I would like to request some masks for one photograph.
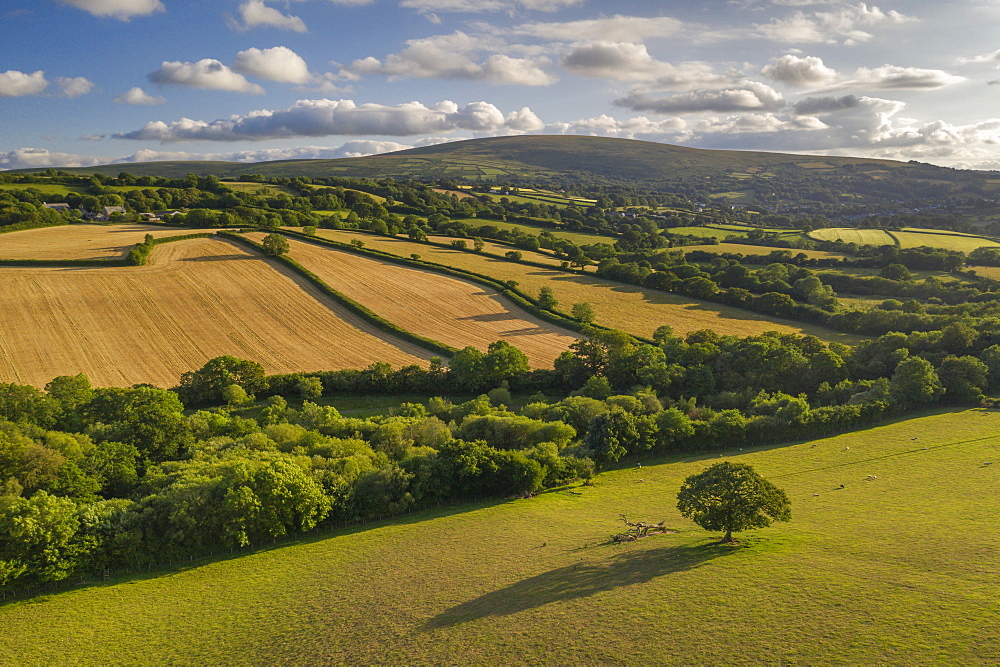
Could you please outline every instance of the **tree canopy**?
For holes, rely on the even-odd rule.
[[[788,521],[791,517],[789,500],[783,491],[754,471],[751,465],[726,461],[713,465],[702,472],[688,477],[684,482],[678,494],[678,510],[706,530],[724,530],[723,543],[733,542],[732,533],[752,528],[767,527],[774,521]]]

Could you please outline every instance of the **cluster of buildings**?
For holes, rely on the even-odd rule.
[[[81,212],[81,218],[86,221],[103,222],[109,221],[114,214],[126,214],[127,212],[125,208],[121,206],[104,206],[100,211],[94,212]],[[161,211],[154,213],[137,213],[136,215],[144,222],[160,222],[165,218],[171,217],[180,213],[180,211]],[[74,209],[67,203],[45,203],[43,207],[59,211],[69,211]]]

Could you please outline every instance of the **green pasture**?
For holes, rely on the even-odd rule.
[[[679,235],[689,235],[704,238],[715,238],[721,241],[737,234],[736,232],[728,230],[717,229],[698,226],[684,226],[680,227],[675,227],[664,230],[669,233]]]
[[[77,193],[82,194],[86,192],[86,186],[61,184],[57,183],[0,183],[0,191],[8,190],[36,190],[45,195],[63,195],[71,193]]]
[[[817,240],[828,241],[840,240],[846,243],[852,243],[875,245],[896,245],[896,241],[885,230],[875,229],[833,228],[825,228],[809,232],[808,236]]]
[[[298,192],[286,186],[269,183],[241,182],[235,182],[223,181],[223,185],[229,189],[241,192],[247,192],[255,194],[263,190],[267,196],[271,196],[281,194],[287,194],[291,196],[298,196]]]
[[[725,199],[731,203],[736,204],[754,204],[756,200],[752,192],[744,191],[730,191],[726,192],[714,193],[710,195],[710,198],[715,199]]]
[[[598,243],[614,243],[616,238],[585,232],[573,231],[555,228],[530,226],[516,223],[479,218],[463,218],[457,220],[471,226],[493,226],[499,229],[517,229],[532,235],[536,235],[543,231],[550,231],[554,237],[568,240],[577,245],[588,245]]]
[[[894,231],[890,234],[897,239],[901,248],[909,248],[927,246],[969,253],[979,247],[1000,247],[1000,243],[981,237],[957,233],[943,233],[939,232],[907,230],[903,231]]]
[[[769,664],[836,665],[996,664],[1000,659],[1000,615],[996,598],[1000,500],[1000,412],[968,410],[938,412],[844,435],[794,445],[642,462],[600,475],[593,486],[552,491],[536,498],[446,507],[365,526],[347,528],[212,561],[185,563],[167,571],[99,581],[0,607],[0,664],[500,664],[623,665]],[[681,518],[673,506],[684,477],[723,459],[748,463],[789,494],[793,521],[740,534],[740,546],[719,546],[717,537]],[[619,513],[632,520],[663,521],[678,532],[623,545],[609,544],[609,535],[622,529]]]

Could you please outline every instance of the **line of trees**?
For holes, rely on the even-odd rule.
[[[679,337],[662,327],[649,345],[617,332],[593,331],[560,356],[551,370],[530,370],[522,352],[502,341],[483,352],[467,347],[447,367],[437,359],[428,368],[375,365],[361,370],[267,377],[257,363],[223,356],[184,376],[175,391],[140,385],[129,388],[93,388],[85,376],[56,377],[44,390],[13,384],[0,385],[0,533],[0,583],[20,591],[72,577],[87,577],[112,569],[150,567],[179,558],[250,545],[321,527],[394,515],[435,504],[468,499],[526,495],[588,476],[631,455],[726,449],[735,445],[775,443],[854,428],[939,403],[978,405],[986,391],[1000,388],[1000,335],[955,324],[940,331],[886,334],[851,348],[807,337],[771,333],[741,339],[704,330]],[[388,416],[350,418],[319,401],[321,396],[354,393],[437,395],[423,403],[403,403]],[[441,398],[441,394],[475,396],[462,402]]]

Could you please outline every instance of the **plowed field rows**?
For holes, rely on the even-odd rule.
[[[290,257],[314,273],[327,284],[388,320],[414,333],[460,348],[470,345],[483,350],[495,340],[504,339],[524,352],[533,367],[552,367],[554,359],[577,338],[572,332],[556,327],[521,310],[492,290],[477,284],[430,272],[402,266],[290,239]],[[264,234],[247,234],[258,243]]]
[[[157,238],[182,235],[215,230],[203,230],[187,228],[172,228],[153,225],[127,224],[106,226],[93,224],[75,224],[0,234],[0,259],[110,259],[124,257],[132,246],[143,241],[147,232]]]
[[[320,236],[344,243],[359,238],[367,247],[407,257],[416,252],[425,260],[481,273],[500,280],[515,280],[523,291],[536,296],[543,286],[551,287],[559,303],[558,309],[568,313],[574,303],[589,302],[594,306],[598,323],[641,336],[651,336],[657,327],[668,324],[679,334],[701,329],[712,329],[724,334],[744,336],[760,334],[765,331],[815,335],[823,340],[854,343],[858,338],[823,327],[763,316],[750,311],[601,279],[594,276],[529,266],[505,260],[492,259],[470,252],[435,247],[409,241],[343,230],[318,230]]]
[[[139,382],[173,387],[182,372],[196,369],[215,356],[228,354],[261,362],[269,373],[359,368],[380,360],[399,366],[429,359],[431,354],[406,342],[385,340],[385,335],[318,293],[311,285],[281,268],[227,242],[211,239],[198,239],[159,246],[149,266],[82,269],[0,268],[0,282],[5,288],[0,295],[0,381],[42,386],[56,375],[86,373],[96,386],[125,386]]]

